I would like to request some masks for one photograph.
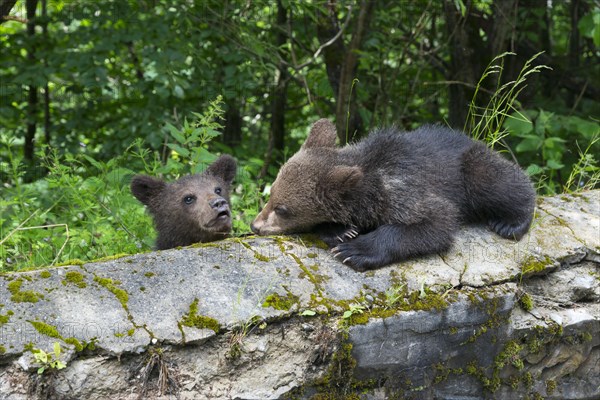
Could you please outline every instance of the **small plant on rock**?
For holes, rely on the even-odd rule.
[[[49,369],[52,370],[58,370],[66,368],[66,364],[60,360],[61,348],[59,342],[54,342],[53,349],[53,353],[47,353],[41,349],[31,349],[34,356],[36,363],[40,365],[37,371],[39,375],[43,374],[45,370]]]

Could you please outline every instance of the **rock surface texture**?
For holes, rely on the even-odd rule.
[[[346,398],[469,399],[505,398],[587,399],[600,398],[600,191],[540,199],[531,233],[518,243],[503,239],[478,226],[464,227],[452,251],[360,274],[337,262],[313,237],[238,238],[181,249],[134,255],[111,260],[4,275],[0,277],[0,398],[121,399],[156,398],[206,399]],[[67,365],[60,370],[56,359]]]

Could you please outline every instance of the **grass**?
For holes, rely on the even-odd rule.
[[[533,65],[534,61],[542,52],[536,54],[526,61],[515,80],[502,83],[502,77],[504,70],[505,57],[517,55],[511,52],[506,52],[497,56],[488,64],[476,86],[475,92],[469,105],[469,110],[464,129],[465,132],[470,132],[473,138],[477,140],[484,140],[492,148],[504,138],[509,133],[504,127],[505,120],[514,112],[519,112],[515,105],[518,96],[526,86],[526,81],[530,75],[550,68],[544,65]],[[494,91],[490,96],[487,104],[483,107],[476,105],[484,82],[487,78],[492,76],[496,77],[496,86]]]

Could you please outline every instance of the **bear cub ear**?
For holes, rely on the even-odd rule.
[[[236,174],[237,164],[234,158],[229,155],[223,154],[207,168],[206,173],[214,176],[219,177],[228,184],[231,184],[234,179]]]
[[[320,119],[314,123],[311,129],[308,137],[301,148],[334,147],[337,135],[335,126],[332,122],[327,119]]]
[[[327,175],[327,185],[330,187],[334,187],[339,188],[343,191],[347,191],[353,189],[361,183],[363,179],[364,174],[360,167],[356,166],[345,166],[335,166]]]
[[[164,181],[149,176],[143,175],[138,175],[133,178],[130,185],[133,195],[141,202],[146,205],[149,205],[151,199],[163,190],[166,185]]]

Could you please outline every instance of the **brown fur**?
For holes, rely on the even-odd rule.
[[[325,119],[314,124],[304,145],[281,169],[272,187],[270,199],[251,226],[253,231],[261,235],[313,231],[319,232],[340,260],[358,270],[370,269],[415,256],[445,251],[450,247],[460,222],[485,222],[500,236],[519,240],[527,231],[533,215],[535,196],[531,183],[519,167],[461,133],[441,126],[425,126],[413,132],[401,133],[393,128],[375,132],[359,143],[339,148],[335,147],[336,133],[333,124]]]
[[[201,174],[186,176],[172,183],[167,183],[162,180],[142,175],[134,177],[131,183],[131,190],[135,197],[147,206],[153,217],[158,236],[156,242],[156,248],[160,250],[189,245],[198,242],[207,242],[225,238],[231,232],[231,212],[229,206],[229,192],[236,170],[236,162],[230,155],[222,155]]]

